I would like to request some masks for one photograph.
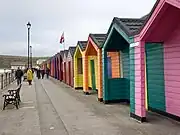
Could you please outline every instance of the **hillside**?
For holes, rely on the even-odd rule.
[[[11,61],[12,62],[23,62],[27,63],[28,60],[26,56],[16,56],[4,55],[0,55],[0,68],[10,68]],[[33,64],[36,64],[36,61],[39,59],[47,59],[50,57],[33,57]]]

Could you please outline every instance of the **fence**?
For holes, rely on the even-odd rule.
[[[0,85],[1,89],[3,89],[9,85],[10,83],[11,85],[11,81],[12,83],[15,79],[15,74],[13,73],[3,73],[5,74],[1,74],[0,77],[1,77],[0,80]]]

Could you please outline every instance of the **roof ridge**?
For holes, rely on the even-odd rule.
[[[84,49],[83,43],[87,45],[87,41],[78,41],[78,45],[79,45],[81,50],[83,51]]]
[[[128,36],[131,36],[136,34],[141,28],[145,22],[146,19],[138,18],[122,18],[114,17],[113,21],[115,21],[113,22],[119,24],[122,29],[124,29],[125,33],[127,33]]]
[[[105,40],[107,35],[108,34],[102,33],[104,34],[90,34],[90,38],[91,38],[98,48],[100,48],[102,43],[101,44],[102,40],[104,40]],[[96,35],[97,35],[97,36],[96,37]],[[103,41],[103,42],[104,42],[104,41]]]
[[[131,17],[133,18],[120,17],[113,17],[116,19],[128,19],[137,20],[142,18],[135,18]]]

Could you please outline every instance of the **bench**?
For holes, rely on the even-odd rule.
[[[4,109],[5,111],[5,107],[9,104],[15,105],[18,110],[19,103],[21,102],[20,97],[20,91],[22,84],[20,84],[17,89],[12,90],[8,90],[8,93],[3,95],[4,99],[3,111]]]

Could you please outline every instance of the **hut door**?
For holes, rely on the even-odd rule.
[[[69,76],[68,74],[69,78],[69,84],[71,87],[71,62],[69,60],[68,64]]]
[[[108,67],[107,65],[108,69],[108,78],[112,78],[112,66],[110,65],[112,65],[111,61],[111,57],[107,57],[107,63]]]
[[[91,77],[92,81],[91,79],[92,83],[92,90],[96,90],[96,86],[95,75],[95,71],[94,60],[92,60],[90,61],[91,67]]]
[[[57,62],[55,58],[54,63],[54,76],[56,80],[57,78],[57,68],[56,65],[57,67]]]
[[[66,63],[64,61],[64,79],[65,83],[67,83],[66,78]]]
[[[59,81],[59,61],[57,57],[57,78]]]
[[[60,64],[60,78],[61,76],[60,81],[63,81],[64,77],[63,76],[63,63],[61,59]]]
[[[164,80],[164,58],[163,54],[164,54],[163,50],[163,46],[162,43],[146,43],[145,47],[146,59],[146,73],[147,93],[148,109],[153,110],[158,110],[164,112],[165,112],[166,107],[165,104],[165,97]]]

